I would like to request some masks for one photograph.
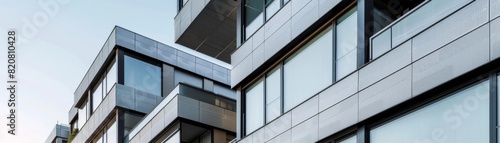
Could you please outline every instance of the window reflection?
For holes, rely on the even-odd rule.
[[[133,87],[133,88],[159,96],[161,96],[161,68],[159,67],[145,62],[128,56],[125,56],[124,61],[124,84],[127,86]]]

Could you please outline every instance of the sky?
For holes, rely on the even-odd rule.
[[[4,40],[5,44],[0,44],[0,87],[5,87],[0,90],[0,143],[8,142],[17,143],[30,143],[45,142],[56,123],[68,124],[68,112],[73,103],[74,92],[115,25],[120,26],[155,40],[191,53],[191,50],[174,43],[174,18],[177,13],[177,0],[109,0],[105,1],[91,0],[8,0],[0,0],[0,39]],[[11,29],[16,29],[16,76],[18,83],[16,87],[16,114],[16,135],[8,134],[7,117],[10,109],[7,104],[9,93],[7,89],[7,31]],[[205,55],[193,54],[209,60],[214,59]],[[216,62],[229,69],[230,65],[220,62]]]

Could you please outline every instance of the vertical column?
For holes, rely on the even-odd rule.
[[[169,95],[171,91],[175,88],[174,77],[174,68],[171,66],[164,64],[163,63],[162,72],[162,97],[165,97]]]

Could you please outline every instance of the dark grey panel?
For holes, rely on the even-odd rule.
[[[150,39],[140,35],[136,35],[135,47],[136,51],[145,55],[152,57],[157,58],[157,42],[154,41]]]
[[[196,73],[197,73],[206,77],[211,78],[212,78],[212,71],[213,73],[212,68],[212,63],[209,63],[209,62],[199,58],[196,58]]]
[[[178,96],[179,103],[178,104],[178,113],[180,117],[182,117],[196,121],[200,121],[199,114],[199,104],[200,102],[196,100],[183,96]]]
[[[177,50],[174,49],[168,46],[163,44],[159,44],[158,47],[158,59],[159,59],[164,62],[168,63],[172,65],[176,65],[177,63]]]
[[[195,57],[184,52],[180,51],[178,51],[177,63],[177,67],[178,66],[182,68],[192,72],[196,72]]]

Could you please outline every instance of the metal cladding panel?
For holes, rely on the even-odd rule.
[[[493,21],[491,21],[490,26],[491,26],[490,33],[490,52],[491,50],[490,56],[490,60],[492,60],[496,59],[500,57],[500,18],[498,18]]]
[[[447,18],[426,30],[414,38],[413,41],[412,51],[413,61],[417,60],[435,50],[440,48],[448,43],[471,31],[487,22],[488,22],[488,4],[487,0],[476,0],[462,9]]]
[[[486,63],[489,61],[489,23],[468,34],[423,58],[413,64],[413,77],[412,92],[413,96],[419,95],[424,92],[434,87],[472,70],[477,67]]]
[[[319,114],[319,139],[324,138],[330,136],[330,135],[342,130],[349,126],[355,124],[359,121],[358,118],[358,95],[356,94],[329,108]]]
[[[359,119],[360,121],[368,118],[402,102],[406,100],[411,98],[411,66],[408,66],[403,69],[397,72],[375,84],[359,92]]]
[[[359,72],[355,72],[340,81],[329,87],[320,93],[319,94],[319,110],[320,112],[340,102],[358,92],[358,84]]]
[[[411,44],[412,46],[411,39],[405,43],[394,49],[385,55],[373,61],[369,64],[361,69],[360,68],[359,75],[359,89],[363,89],[376,82],[386,77],[411,63]]]

